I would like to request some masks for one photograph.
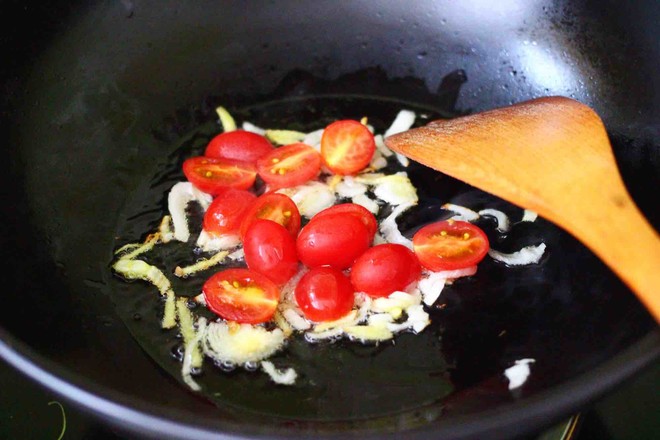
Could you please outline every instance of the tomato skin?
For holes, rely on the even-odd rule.
[[[277,148],[259,159],[257,162],[257,168],[259,175],[269,186],[272,190],[296,186],[305,183],[314,178],[319,174],[321,165],[321,155],[312,147],[303,143],[295,143]]]
[[[266,322],[271,319],[276,310],[279,299],[279,290],[275,284],[266,277],[254,271],[247,269],[237,268],[224,270],[215,274],[206,281],[202,290],[208,308],[224,319],[241,323],[256,324]]]
[[[236,130],[234,131],[222,133],[214,137],[207,146],[204,155],[208,157],[241,161],[255,164],[259,158],[271,152],[274,147],[265,137],[258,134],[242,130]]]
[[[228,188],[233,188],[246,190],[252,186],[256,178],[256,168],[252,165],[246,162],[233,161],[225,159],[211,158],[200,156],[186,159],[183,164],[183,171],[187,179],[196,187],[200,190],[209,194],[216,196]]]
[[[247,211],[240,227],[240,234],[242,238],[245,237],[247,230],[252,223],[258,219],[264,219],[273,221],[280,224],[286,228],[293,237],[296,237],[300,229],[301,221],[301,217],[295,202],[289,197],[283,194],[275,193],[268,193],[262,195],[252,202]]]
[[[350,267],[357,257],[367,250],[371,243],[370,234],[363,222],[355,216],[341,214],[325,215],[309,223],[301,230],[296,242],[298,255],[302,263],[311,268],[327,265],[340,270]]]
[[[343,204],[335,205],[329,208],[323,210],[316,214],[311,220],[313,221],[327,215],[340,214],[352,215],[359,219],[364,223],[368,230],[372,241],[378,228],[377,220],[374,215],[368,210],[362,206],[354,203],[345,203]]]
[[[487,236],[479,227],[467,222],[455,220],[448,220],[430,224],[420,229],[413,237],[413,249],[423,267],[433,271],[452,270],[474,266],[482,260],[488,252],[489,244]]]
[[[376,149],[374,137],[367,127],[359,122],[354,120],[341,120],[328,125],[324,130],[321,142],[321,154],[324,164],[336,174],[345,175],[355,174],[365,168],[370,162]]]
[[[246,263],[249,268],[265,276],[278,285],[283,285],[297,272],[299,267],[295,241],[288,231],[281,225],[269,220],[255,220],[248,229],[243,243]]]
[[[415,254],[405,246],[397,244],[383,244],[372,247],[365,252],[353,263],[351,270],[351,282],[356,291],[364,292],[373,297],[385,297],[396,291],[402,291],[410,284],[418,279],[421,273],[421,266]]]
[[[354,304],[354,290],[349,280],[341,271],[328,267],[313,268],[303,276],[296,287],[295,292],[296,301],[306,318],[316,322],[337,320],[350,312]]]
[[[245,190],[229,189],[217,196],[209,206],[204,216],[203,223],[203,229],[213,235],[234,234],[238,234],[240,229],[241,223],[244,218],[250,203],[258,198],[253,194]]]

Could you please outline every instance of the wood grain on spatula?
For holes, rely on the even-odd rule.
[[[574,100],[562,97],[547,97],[455,119],[434,121],[426,126],[388,137],[385,142],[389,148],[414,160],[527,209],[531,209],[571,233],[593,251],[634,291],[656,320],[660,323],[660,238],[634,204],[621,179],[603,123],[592,109]]]

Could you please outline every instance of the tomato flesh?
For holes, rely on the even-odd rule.
[[[310,146],[303,143],[295,143],[275,149],[261,158],[257,162],[257,168],[259,175],[272,189],[276,189],[296,186],[304,183],[314,178],[319,174],[321,165],[321,156],[315,149]]]
[[[320,267],[311,270],[302,277],[295,289],[295,298],[304,315],[309,319],[316,322],[336,320],[346,315],[352,308],[354,304],[354,290],[349,280],[341,271],[328,267]]]
[[[421,264],[426,268],[433,271],[450,270],[460,269],[476,265],[485,257],[489,248],[488,238],[480,228],[468,222],[451,220],[447,220],[428,225],[420,229],[413,237],[413,248]]]
[[[256,324],[266,322],[271,319],[276,310],[279,299],[279,290],[275,284],[266,277],[254,271],[247,269],[228,269],[215,274],[206,281],[202,289],[206,303],[209,309],[224,319],[241,323]]]
[[[336,174],[345,175],[355,174],[363,169],[370,163],[376,148],[374,137],[367,127],[359,122],[354,120],[341,120],[328,125],[323,132],[321,143],[321,154],[324,164]]]
[[[372,241],[369,231],[363,222],[354,215],[333,214],[323,216],[308,223],[301,231],[296,242],[298,254],[301,261],[308,267],[330,266],[340,270],[348,268],[370,245]]]
[[[397,244],[383,244],[372,247],[365,252],[353,263],[351,270],[351,282],[356,291],[364,292],[373,297],[385,297],[396,291],[402,291],[413,282],[417,280],[421,273],[421,266],[415,254],[405,246]]]
[[[215,196],[228,188],[247,189],[253,185],[256,178],[256,168],[251,164],[244,162],[198,156],[186,160],[183,164],[183,171],[187,179],[196,187],[200,190]]]
[[[207,146],[204,155],[208,157],[235,160],[255,164],[259,158],[271,152],[274,147],[264,136],[242,130],[229,131],[218,135],[211,140]]]
[[[271,220],[285,227],[294,238],[300,230],[301,221],[301,217],[295,202],[289,197],[283,194],[275,193],[268,193],[259,197],[252,202],[241,224],[240,235],[244,238],[248,228],[255,221],[259,219]]]
[[[295,240],[283,226],[270,220],[257,220],[251,224],[246,233],[243,244],[247,267],[265,276],[278,285],[284,285],[298,270],[298,261]]]
[[[250,202],[257,199],[255,195],[245,190],[228,189],[216,197],[210,205],[205,213],[203,221],[203,229],[213,235],[234,234],[238,234],[240,229],[241,223],[247,211]]]
[[[343,204],[335,205],[329,208],[323,210],[316,214],[312,219],[313,221],[327,215],[339,214],[352,215],[354,216],[364,223],[368,230],[372,240],[377,231],[378,225],[375,216],[368,210],[362,206],[354,203],[345,203]]]

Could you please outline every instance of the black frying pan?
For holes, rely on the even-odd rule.
[[[398,106],[409,105],[444,116],[484,109],[547,94],[570,95],[596,108],[610,130],[617,158],[633,197],[654,225],[660,224],[654,188],[658,188],[658,78],[655,71],[660,51],[655,26],[660,14],[654,2],[625,5],[506,2],[500,6],[478,2],[459,5],[438,2],[392,3],[283,2],[225,3],[101,2],[84,6],[3,4],[2,134],[9,159],[3,163],[4,262],[6,285],[0,316],[0,355],[30,376],[121,428],[155,436],[208,437],[213,432],[234,436],[381,436],[478,438],[511,436],[538,430],[589,401],[656,359],[660,350],[658,328],[628,290],[588,251],[562,232],[543,222],[516,235],[522,240],[543,235],[554,247],[541,270],[500,279],[487,267],[475,281],[448,291],[434,333],[439,375],[432,381],[436,400],[414,378],[393,390],[361,380],[362,388],[346,387],[347,373],[340,374],[331,393],[311,387],[290,393],[237,377],[249,397],[218,399],[216,405],[187,391],[173,378],[177,365],[146,343],[107,269],[113,247],[124,239],[134,239],[164,208],[149,184],[165,165],[200,146],[185,140],[213,119],[213,106],[220,103],[253,120],[310,124],[315,118],[350,113],[368,113],[385,124]],[[415,368],[421,362],[411,338],[401,338],[402,350],[365,353],[346,347],[319,356],[349,369],[365,357],[387,358],[388,382],[400,380],[395,368],[404,360]],[[418,168],[414,175],[430,197],[478,203],[502,203],[453,181]],[[509,393],[500,371],[519,357],[537,358],[530,381],[520,393]],[[349,414],[331,411],[343,402],[362,402],[371,391],[382,406],[354,406]],[[297,411],[294,403],[311,397],[326,403]],[[125,220],[141,209],[146,214],[130,227]],[[440,389],[438,376],[450,386]]]

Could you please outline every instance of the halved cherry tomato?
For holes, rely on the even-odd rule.
[[[298,270],[298,261],[295,240],[283,226],[272,221],[258,219],[248,227],[243,243],[246,264],[251,269],[266,276],[278,285],[284,285]]]
[[[323,132],[321,143],[321,154],[324,164],[336,174],[347,175],[354,174],[365,168],[370,162],[372,158],[376,147],[373,135],[366,126],[355,120],[341,120],[328,125]]]
[[[373,240],[366,226],[357,216],[341,214],[324,215],[310,222],[301,230],[296,242],[298,255],[302,263],[311,268],[327,265],[341,270],[350,267],[357,257],[367,250]]]
[[[254,164],[261,157],[271,152],[274,147],[264,136],[242,130],[229,131],[218,135],[211,140],[206,149],[204,155],[207,157],[221,158],[248,162]]]
[[[481,261],[487,253],[489,248],[488,238],[480,228],[468,222],[451,220],[447,220],[430,224],[420,229],[413,237],[413,248],[422,265],[426,268],[433,271],[460,269],[475,265]]]
[[[311,270],[302,277],[295,289],[295,298],[304,315],[309,319],[315,322],[336,320],[346,315],[352,308],[354,304],[354,290],[349,280],[341,271],[328,267],[320,267]]]
[[[286,228],[293,237],[296,237],[300,229],[301,219],[300,214],[296,205],[291,198],[283,194],[275,193],[267,193],[257,198],[250,206],[241,225],[240,231],[241,237],[245,237],[247,230],[252,223],[258,219],[264,219],[273,221],[280,224]]]
[[[294,143],[276,149],[262,157],[257,162],[257,169],[260,176],[273,189],[291,187],[302,184],[316,177],[320,173],[321,159],[320,154],[312,147],[303,143]]]
[[[203,223],[203,229],[212,235],[233,234],[238,234],[240,229],[241,223],[244,218],[250,203],[258,198],[253,194],[244,190],[228,189],[215,198],[208,208],[204,216]]]
[[[382,244],[373,247],[364,252],[353,264],[351,270],[351,282],[356,291],[364,292],[373,297],[382,297],[387,296],[396,291],[403,291],[406,287],[419,278],[421,271],[421,267],[416,255],[408,248],[399,244]]]
[[[269,321],[276,310],[279,299],[279,291],[276,285],[266,277],[254,271],[247,269],[237,268],[222,271],[215,274],[206,281],[202,289],[206,303],[210,309],[224,319],[241,323],[255,324]]]
[[[313,221],[327,215],[337,214],[354,215],[364,223],[368,230],[372,240],[378,228],[377,221],[374,215],[368,210],[362,206],[354,203],[345,203],[343,204],[335,205],[329,208],[323,210],[316,214],[310,221]]]
[[[213,195],[217,195],[227,188],[246,189],[250,188],[253,184],[256,178],[256,170],[254,166],[246,162],[233,161],[226,159],[211,158],[199,156],[187,159],[183,164],[183,171],[187,179],[196,187],[202,191]]]

